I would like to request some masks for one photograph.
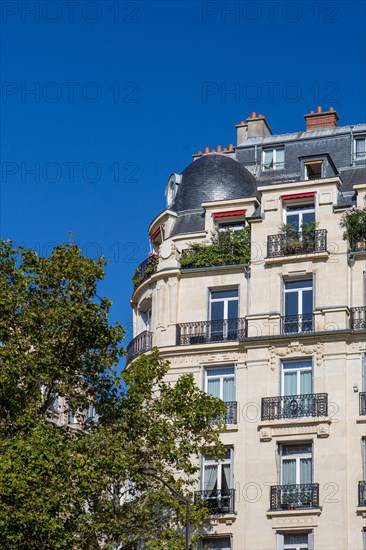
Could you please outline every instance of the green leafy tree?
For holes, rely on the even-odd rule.
[[[143,540],[150,549],[180,550],[184,547],[183,538],[184,507],[163,485],[138,473],[138,467],[147,462],[154,466],[163,479],[192,499],[197,472],[199,454],[208,449],[219,456],[223,449],[218,436],[223,424],[212,422],[223,415],[224,403],[201,392],[195,385],[191,375],[182,375],[173,386],[164,381],[170,364],[162,359],[156,350],[135,360],[119,377],[116,371],[124,350],[122,346],[123,328],[118,324],[110,325],[108,319],[111,302],[97,295],[97,284],[104,276],[105,261],[87,259],[73,244],[56,247],[48,258],[41,258],[33,251],[13,247],[10,242],[0,242],[0,548],[19,550],[87,549],[112,548],[132,540]],[[202,505],[191,505],[191,532],[193,544],[207,511]],[[82,413],[89,405],[91,400],[95,405],[99,421],[87,422]],[[77,426],[65,422],[68,410],[79,411]],[[54,408],[57,400],[62,409]]]

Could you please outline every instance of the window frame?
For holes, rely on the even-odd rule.
[[[324,178],[324,161],[321,159],[313,159],[315,160],[308,161],[304,161],[303,166],[304,164],[304,180],[307,181],[313,181],[315,180]],[[313,166],[315,165],[320,165],[321,169],[319,177],[309,177],[308,167]]]
[[[311,202],[308,198],[306,201],[290,200],[285,203],[283,207],[283,224],[290,224],[295,225],[290,221],[287,220],[290,215],[298,215],[298,227],[297,231],[301,232],[302,225],[304,222],[304,214],[314,214],[314,222],[316,222],[316,216],[315,199]],[[291,208],[297,209],[292,211],[291,212]]]
[[[294,315],[300,316],[307,315],[307,313],[304,313],[303,302],[303,292],[311,290],[312,292],[312,309],[311,313],[313,316],[314,310],[315,298],[314,287],[315,289],[314,281],[314,277],[306,277],[299,279],[283,279],[282,283],[283,285],[283,298],[282,309],[284,318]],[[296,314],[291,314],[286,311],[286,298],[287,294],[294,293],[296,292],[298,295],[298,305]],[[286,289],[286,283],[300,283],[305,281],[311,281],[311,286],[300,288],[302,287],[291,289]]]
[[[296,381],[297,391],[295,395],[304,395],[300,392],[301,378],[301,372],[307,371],[311,371],[311,394],[313,394],[314,389],[313,385],[314,381],[313,376],[313,363],[312,359],[305,358],[303,359],[287,360],[281,361],[280,389],[280,394],[283,398],[285,395],[285,371],[286,373],[285,365],[292,363],[305,363],[305,362],[309,363],[309,367],[294,367],[290,369],[287,369],[287,372],[291,371],[295,371],[297,374]]]
[[[275,171],[279,170],[283,170],[285,166],[285,154],[284,156],[285,151],[284,146],[278,146],[274,147],[262,148],[261,169],[267,172],[272,170]],[[272,162],[269,164],[265,164],[265,158],[266,154],[272,152]],[[277,155],[278,151],[283,151],[283,161],[277,161]]]
[[[360,136],[354,136],[353,143],[353,160],[357,161],[358,160],[365,160],[366,158],[366,136],[362,135],[358,135]],[[364,152],[359,155],[357,152],[357,142],[363,142],[364,146]]]
[[[311,459],[311,480],[310,484],[312,484],[314,477],[313,468],[314,464],[313,455],[313,442],[311,441],[309,442],[283,443],[279,443],[280,459],[280,485],[285,485],[283,482],[283,462],[287,460],[295,460],[296,475],[295,476],[296,480],[295,485],[301,485],[301,459]],[[283,454],[284,448],[289,447],[299,447],[306,445],[311,446],[311,451],[306,453],[304,452],[300,452],[296,454],[286,455]],[[292,458],[285,458],[290,457]]]
[[[287,550],[293,548],[304,550],[313,550],[314,546],[313,543],[314,531],[289,531],[291,532],[285,531],[287,532],[276,532],[276,550]],[[290,546],[291,543],[285,544],[285,537],[289,535],[300,535],[298,534],[307,535],[307,542],[305,547],[304,543],[300,546],[296,546],[294,545]]]
[[[219,462],[213,459],[206,459],[207,454],[202,456],[201,463],[201,475],[200,486],[202,491],[208,491],[212,490],[205,487],[205,466],[215,466],[217,470],[217,490],[222,491],[222,483],[223,475],[222,477],[223,470],[223,466],[230,464],[230,483],[229,489],[232,489],[234,484],[233,475],[233,467],[234,449],[231,445],[225,448],[231,453],[228,459],[224,458],[221,460]]]
[[[212,395],[208,393],[208,382],[209,378],[214,379],[220,379],[220,394],[219,399],[225,402],[223,398],[223,384],[224,378],[228,378],[233,379],[234,392],[234,397],[233,401],[237,400],[236,399],[236,376],[235,365],[229,364],[231,365],[226,365],[210,367],[205,368],[204,373],[204,390],[207,395]],[[224,368],[233,368],[233,374],[223,374],[213,375],[209,376],[209,373]]]

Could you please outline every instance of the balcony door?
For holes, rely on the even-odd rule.
[[[301,232],[304,224],[308,226],[312,224],[315,220],[315,209],[314,205],[287,205],[285,211],[285,223],[293,225],[297,232]]]
[[[212,455],[206,455],[203,457],[201,485],[204,492],[203,499],[207,502],[209,507],[212,511],[217,510],[230,510],[231,500],[231,489],[233,485],[232,474],[232,458],[233,450],[228,447],[222,461],[216,462]]]
[[[283,412],[282,410],[283,417],[292,418],[312,415],[314,403],[312,393],[313,393],[312,376],[312,360],[302,360],[300,361],[287,361],[282,363],[281,378],[281,394],[283,398],[282,403]]]
[[[282,445],[281,450],[281,485],[287,485],[312,484],[312,444],[302,444],[300,445]]]
[[[226,406],[225,421],[226,424],[232,424],[236,423],[235,383],[235,369],[232,365],[227,367],[212,368],[206,369],[205,384],[205,392],[212,396],[220,399],[225,402]]]
[[[284,321],[283,330],[285,333],[306,332],[312,331],[313,327],[313,283],[312,279],[303,279],[305,280],[289,281],[285,281],[284,286]]]
[[[210,341],[236,340],[238,336],[238,289],[230,289],[226,290],[211,290],[210,295]]]

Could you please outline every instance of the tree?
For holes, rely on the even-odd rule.
[[[0,242],[0,548],[23,550],[86,549],[112,548],[132,540],[144,540],[150,549],[180,550],[183,546],[184,506],[162,486],[138,473],[138,468],[145,462],[152,464],[169,484],[190,497],[198,468],[198,455],[208,449],[219,456],[222,449],[219,438],[222,423],[217,421],[224,413],[224,403],[201,392],[195,385],[191,375],[182,375],[173,386],[163,380],[170,366],[156,351],[137,359],[118,376],[118,364],[124,353],[122,342],[124,330],[119,324],[110,325],[108,319],[111,302],[97,295],[97,283],[103,278],[106,262],[101,258],[94,261],[83,256],[77,246],[72,244],[56,247],[48,258],[41,258],[33,251],[15,247],[9,242]],[[99,420],[90,423],[80,414],[77,430],[61,420],[68,409],[81,412],[93,401]],[[202,523],[207,511],[201,504],[191,506],[192,531]],[[65,409],[55,414],[55,398]]]

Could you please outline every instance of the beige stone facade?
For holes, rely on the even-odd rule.
[[[154,247],[159,254],[158,268],[136,287],[131,301],[136,336],[130,346],[130,359],[156,345],[172,365],[168,377],[173,382],[180,373],[192,372],[199,387],[229,402],[227,431],[221,435],[228,451],[227,467],[210,465],[207,457],[202,459],[201,476],[197,488],[212,505],[213,510],[203,542],[217,548],[236,550],[314,549],[319,550],[364,550],[366,537],[366,443],[366,310],[365,294],[366,248],[351,250],[348,242],[342,239],[341,217],[352,202],[362,209],[366,203],[366,178],[357,177],[346,189],[342,170],[319,178],[299,176],[280,180],[275,173],[263,180],[264,165],[261,172],[251,165],[248,169],[257,179],[256,193],[246,196],[200,202],[204,223],[190,231],[173,233],[179,212],[171,205],[151,223],[149,235],[159,234]],[[237,264],[184,269],[180,265],[181,252],[193,242],[206,242],[222,220],[232,222],[227,228],[249,223],[251,230],[251,259],[248,265]],[[289,248],[287,238],[280,237],[282,223],[293,219],[299,225],[303,216],[316,221],[316,236],[307,247],[301,232],[297,235],[298,250]],[[318,148],[305,157],[318,159],[317,153],[332,155],[319,140]],[[304,143],[312,136],[312,128],[296,139]],[[270,143],[268,131],[256,141]],[[354,165],[358,175],[365,161]],[[216,153],[208,153],[202,156],[224,156]],[[250,138],[243,146],[248,150]]]

